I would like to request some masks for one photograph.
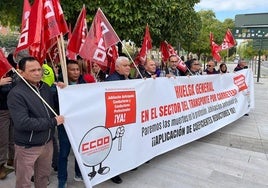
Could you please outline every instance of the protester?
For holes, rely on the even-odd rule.
[[[115,64],[115,72],[107,77],[105,80],[105,81],[109,81],[124,80],[131,79],[130,76],[130,62],[128,58],[123,56],[119,56],[116,61]]]
[[[166,68],[165,73],[166,71],[166,75],[167,77],[176,76],[181,76],[182,74],[177,67],[178,65],[179,59],[177,55],[171,55],[169,58],[168,62],[168,66]]]
[[[156,65],[155,61],[151,59],[147,59],[144,64],[144,70],[140,73],[142,74],[137,76],[137,78],[141,78],[141,75],[142,75],[143,78],[155,78],[157,77],[156,70]]]
[[[65,188],[67,183],[68,171],[67,173],[68,157],[70,152],[71,146],[71,145],[66,132],[64,126],[58,126],[58,130],[59,148],[58,171],[58,188]],[[67,63],[67,67],[68,81],[69,85],[83,84],[86,83],[83,77],[80,73],[80,69],[77,61],[72,60],[68,60]],[[74,180],[77,181],[83,181],[82,175],[77,162],[75,159],[75,173]]]
[[[35,90],[53,110],[54,106],[54,100],[52,91],[48,85],[41,81],[42,75],[42,67],[36,59],[32,57],[24,57],[19,62],[19,72],[29,85],[28,85],[21,79],[14,88],[9,92],[7,100],[8,107],[14,124],[15,157],[14,160],[15,164],[16,184],[16,188],[20,188],[31,187],[31,177],[34,173],[34,186],[40,188],[46,188],[51,169],[53,147],[52,143],[52,139],[54,132],[56,126],[64,123],[64,116],[55,116],[53,112],[49,108],[37,95],[34,91]]]
[[[77,58],[78,66],[79,64],[80,74],[81,74],[83,78],[86,83],[94,83],[96,82],[93,76],[89,73],[88,68],[88,63],[78,55]]]
[[[238,62],[238,63],[234,70],[235,72],[243,69],[247,69],[248,68],[247,63],[245,60],[246,59],[240,59]]]
[[[186,73],[187,76],[200,75],[202,74],[200,74],[201,68],[201,66],[197,59],[194,58],[190,60],[189,64],[189,68]]]
[[[96,82],[101,82],[105,80],[106,76],[106,75],[105,73],[97,63],[93,62],[92,65],[92,71],[94,75]]]
[[[122,80],[126,80],[131,79],[130,76],[130,62],[128,58],[123,56],[119,56],[116,61],[115,64],[115,72],[107,77],[105,81],[111,81]],[[123,183],[122,182],[122,180],[120,176],[118,175],[112,178],[111,177],[111,181],[117,184]]]
[[[215,68],[215,62],[213,60],[209,60],[207,63],[206,68],[204,72],[204,73],[209,75],[212,74],[219,74],[219,70],[218,72]]]
[[[222,73],[220,74],[229,73],[228,68],[227,70],[227,65],[225,63],[221,63],[219,67],[219,72]]]
[[[239,71],[245,69],[247,69],[248,68],[247,63],[245,60],[245,58],[244,60],[243,58],[239,60],[237,65],[234,69],[234,72]],[[247,113],[243,116],[249,116],[249,114]]]
[[[11,119],[7,104],[7,96],[10,91],[15,85],[18,79],[16,75],[13,71],[10,71],[0,79],[0,179],[5,179],[8,174],[10,170],[7,169],[15,170],[14,169],[14,162],[13,164],[14,156],[14,138],[13,134],[14,130],[13,123]],[[16,68],[17,64],[14,60],[13,55],[14,54],[10,53],[7,59],[9,63],[14,67],[12,68]]]

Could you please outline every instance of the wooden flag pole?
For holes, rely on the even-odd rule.
[[[125,50],[128,56],[136,69],[138,73],[141,78],[144,78],[139,70],[137,66],[133,60],[127,49],[124,44],[123,44],[121,40],[120,41],[120,42]]]
[[[65,53],[62,51],[64,51],[63,49],[61,39],[62,41],[61,37],[59,37],[61,38],[57,37],[57,43],[59,51],[59,55],[61,67],[63,78],[63,80],[64,84],[68,85],[68,79],[67,72],[66,59],[63,57]]]

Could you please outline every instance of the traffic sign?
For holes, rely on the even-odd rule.
[[[262,27],[264,28],[258,27],[235,27],[233,30],[233,35],[235,39],[259,39],[259,38],[263,39],[268,38],[268,28]]]

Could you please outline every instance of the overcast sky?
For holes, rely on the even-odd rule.
[[[227,18],[235,19],[235,15],[240,14],[264,13],[268,13],[268,0],[201,0],[199,4],[196,5],[195,9],[198,11],[202,9],[205,10],[211,10],[216,13],[216,18],[221,21],[222,21]]]

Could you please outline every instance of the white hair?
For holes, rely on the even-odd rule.
[[[123,56],[119,56],[116,60],[115,65],[116,66],[122,65],[120,64],[125,61],[129,62],[129,59],[127,57]]]

